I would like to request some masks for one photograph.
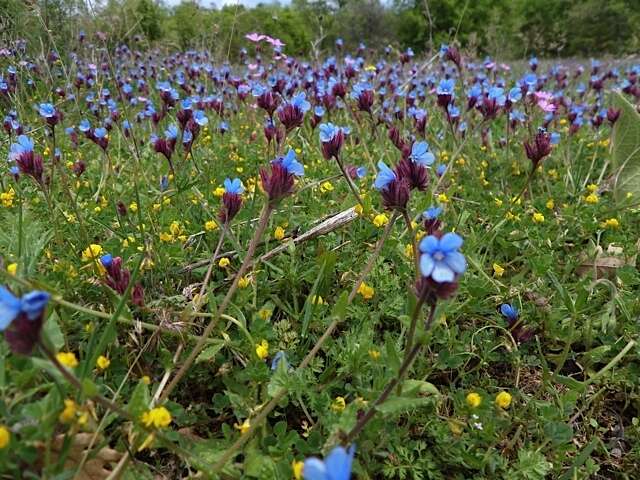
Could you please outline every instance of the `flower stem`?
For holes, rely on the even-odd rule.
[[[358,192],[356,187],[347,173],[345,169],[341,160],[337,157],[335,157],[343,176],[345,179],[351,191],[360,205],[364,208],[364,204],[361,197]]]
[[[370,409],[361,417],[351,431],[347,435],[344,441],[347,444],[351,443],[356,436],[360,433],[368,422],[374,417],[377,412],[376,408],[387,400],[392,391],[401,381],[404,376],[410,368],[412,364],[422,347],[418,342],[405,357],[404,361],[401,365],[397,376],[392,379],[374,402]],[[425,329],[428,329],[432,322],[435,313],[436,303],[434,302],[430,307],[429,315],[425,323]],[[426,296],[422,295],[414,311],[413,317],[412,321],[417,318],[424,302]]]
[[[403,209],[402,214],[404,219],[407,227],[407,230],[410,236],[412,246],[414,263],[415,265],[415,275],[417,281],[420,275],[419,268],[419,252],[417,246],[417,242],[415,232],[412,225],[412,221],[406,209]]]
[[[236,274],[232,283],[226,295],[217,310],[216,314],[212,317],[203,333],[185,361],[175,375],[160,397],[160,402],[166,400],[184,376],[206,344],[208,338],[217,324],[220,317],[224,312],[230,303],[237,288],[240,280],[251,264],[252,258],[259,242],[267,226],[269,218],[274,209],[271,203],[267,201],[264,205],[253,237],[250,242],[248,249],[243,262]]]
[[[215,473],[221,470],[226,464],[236,453],[250,438],[259,425],[264,421],[271,412],[288,393],[287,388],[281,388],[273,397],[260,411],[252,420],[250,424],[249,430],[244,433],[227,449],[214,466],[211,473]],[[367,264],[359,276],[348,298],[348,305],[352,302],[360,285],[371,270],[380,253],[385,242],[397,217],[397,213],[395,211],[378,242]],[[325,343],[329,338],[342,319],[337,315],[320,338],[298,366],[297,371],[299,372],[305,369],[315,357]]]

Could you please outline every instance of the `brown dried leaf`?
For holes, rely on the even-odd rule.
[[[94,433],[77,433],[72,436],[71,446],[68,450],[64,465],[65,469],[70,470],[77,470],[86,454],[88,458],[84,463],[74,478],[76,480],[105,480],[113,471],[111,464],[117,463],[123,454],[108,447],[104,447],[97,450],[94,448],[88,449],[94,436]],[[53,439],[51,447],[51,453],[54,457],[62,454],[66,435],[60,434]]]

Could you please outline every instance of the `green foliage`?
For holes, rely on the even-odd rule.
[[[619,200],[625,200],[629,194],[636,198],[640,197],[640,116],[635,107],[628,102],[621,94],[612,92],[613,103],[620,111],[620,116],[614,127],[612,137],[612,162],[615,169],[614,183],[616,195]]]

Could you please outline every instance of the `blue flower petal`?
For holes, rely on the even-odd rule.
[[[431,276],[434,268],[435,264],[433,260],[429,254],[424,254],[420,256],[420,269],[422,276],[427,277]]]
[[[29,320],[33,320],[39,316],[46,306],[50,298],[49,293],[41,291],[33,291],[24,295],[23,296],[21,302],[22,311],[26,314]]]
[[[464,273],[466,269],[466,261],[464,255],[459,252],[448,252],[445,257],[445,262],[455,273],[460,274]]]
[[[444,235],[440,240],[439,245],[440,249],[444,252],[448,252],[456,250],[460,248],[463,244],[463,240],[460,236],[455,233],[450,232]]]
[[[448,282],[452,282],[455,276],[453,271],[444,261],[436,262],[431,276],[433,280],[439,283]]]
[[[320,459],[313,457],[305,460],[304,465],[303,472],[303,476],[305,480],[332,480],[328,473],[325,465]]]
[[[19,314],[21,309],[21,301],[17,298],[9,291],[5,287],[0,287],[0,331],[4,331]]]

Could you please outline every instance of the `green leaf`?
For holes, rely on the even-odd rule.
[[[43,336],[49,340],[55,351],[59,350],[64,346],[65,342],[64,336],[59,325],[58,320],[58,315],[54,310],[48,318],[43,327]]]
[[[90,379],[86,378],[82,380],[82,393],[87,397],[93,397],[97,395],[99,393],[98,388],[94,382]]]
[[[394,397],[387,400],[376,408],[380,413],[387,414],[394,414],[426,406],[433,404],[433,399],[429,397],[419,397],[415,398],[399,397]]]
[[[200,354],[196,357],[195,363],[199,363],[204,361],[208,361],[214,358],[220,350],[224,347],[224,341],[218,341],[220,342],[211,345],[202,350]]]
[[[617,200],[624,200],[629,192],[636,198],[640,196],[640,116],[635,109],[620,92],[613,92],[612,97],[612,102],[615,107],[621,110],[621,114],[613,128],[612,135],[612,164],[615,170],[615,176],[614,193]]]
[[[142,380],[140,380],[134,390],[131,396],[130,401],[127,408],[130,414],[135,418],[139,418],[148,408],[150,401],[150,395],[148,387]]]
[[[436,386],[429,382],[418,380],[409,379],[404,381],[402,387],[402,391],[406,393],[413,392],[417,394],[423,394],[440,395],[440,393]]]
[[[544,425],[544,430],[546,437],[550,439],[552,443],[552,445],[556,446],[570,442],[573,437],[573,431],[571,426],[562,422],[549,422]]]

